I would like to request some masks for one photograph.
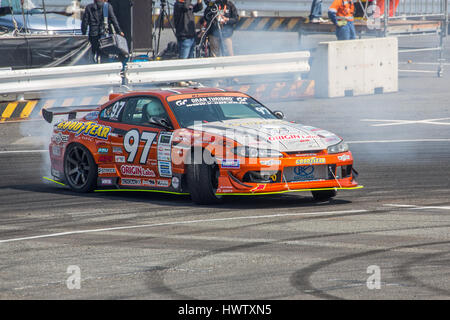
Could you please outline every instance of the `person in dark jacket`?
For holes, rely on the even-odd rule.
[[[103,14],[103,8],[105,1],[103,0],[95,0],[94,2],[86,6],[85,11],[82,18],[81,30],[83,35],[86,35],[89,26],[89,40],[94,57],[94,62],[100,62],[100,58],[102,55],[99,46],[99,41],[100,37],[104,35],[106,31],[105,30]],[[113,10],[112,6],[108,2],[108,26],[111,25],[114,27],[115,32],[120,34],[124,36]]]
[[[205,9],[204,16],[205,19],[209,28],[208,35],[210,43],[210,47],[212,56],[233,56],[234,53],[231,39],[234,31],[235,26],[239,20],[239,16],[235,5],[229,0],[219,0],[215,1],[209,1],[208,7]]]
[[[176,31],[177,43],[178,41],[179,58],[183,59],[190,58],[194,57],[195,40],[196,36],[195,19],[194,13],[201,11],[203,9],[203,5],[202,0],[197,0],[197,4],[193,5],[191,0],[177,0],[174,7],[174,18],[173,18]]]

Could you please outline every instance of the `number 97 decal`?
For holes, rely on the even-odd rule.
[[[152,144],[154,140],[158,133],[153,132],[149,132],[145,131],[140,135],[139,131],[135,129],[128,131],[124,137],[124,148],[128,154],[127,162],[133,163],[135,159],[139,147],[140,141],[146,141],[140,158],[140,164],[145,164],[147,161],[148,155]]]

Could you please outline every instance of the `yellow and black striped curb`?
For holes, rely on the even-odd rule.
[[[304,17],[240,17],[238,22],[235,27],[235,30],[248,31],[286,31],[295,32],[299,30],[303,24],[309,24],[309,19]],[[172,20],[172,15],[171,17],[164,19],[164,27],[169,28],[171,27],[168,19]],[[196,16],[195,19],[197,25],[203,17],[200,16]],[[158,20],[159,16],[153,16],[153,21],[159,24]]]
[[[41,112],[42,108],[47,108],[56,106],[63,107],[90,105],[100,105],[104,103],[108,100],[108,96],[95,97],[91,97],[87,97],[75,98],[71,97],[42,99],[38,100],[27,100],[8,102],[0,102],[0,122],[13,121],[29,119],[41,119]]]
[[[15,121],[38,119],[42,119],[41,111],[43,108],[58,107],[84,106],[93,105],[101,105],[108,101],[108,96],[100,96],[72,97],[46,98],[38,100],[31,100],[7,102],[0,102],[0,122]],[[267,84],[249,85],[239,85],[221,86],[228,90],[240,91],[249,95],[262,102],[285,101],[314,97],[314,90],[315,82],[312,80],[299,80],[294,82],[290,81]]]

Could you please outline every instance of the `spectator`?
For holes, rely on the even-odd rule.
[[[217,1],[210,1],[209,6],[205,9],[204,16],[209,29],[208,35],[210,44],[211,54],[213,57],[229,55],[227,56],[233,56],[234,54],[232,43],[232,37],[236,23],[238,22],[239,18],[237,10],[234,4],[229,0],[219,0]]]
[[[390,17],[394,16],[396,10],[399,4],[399,0],[390,0],[389,3],[389,15]],[[385,15],[385,0],[378,0],[377,3],[377,4],[380,9],[380,15],[383,16]]]
[[[355,8],[353,0],[334,0],[328,11],[328,15],[330,19],[336,27],[336,35],[338,40],[347,40],[356,39],[356,33],[353,21],[354,21],[354,16]]]
[[[322,18],[322,0],[313,0],[309,17],[311,23],[316,23],[325,22],[327,21]]]
[[[100,64],[102,55],[101,51],[99,47],[99,39],[105,34],[105,30],[103,14],[103,8],[105,1],[103,0],[95,0],[95,2],[90,4],[86,6],[85,11],[82,18],[81,30],[83,35],[87,34],[87,29],[89,26],[89,41],[91,45],[92,52],[94,56],[94,61]],[[108,25],[112,24],[116,32],[124,36],[124,35],[118,23],[112,7],[109,3],[107,4],[108,10]]]
[[[193,5],[191,0],[177,0],[174,7],[174,22],[176,31],[177,43],[178,41],[179,58],[183,59],[190,58],[194,58],[194,52],[196,40],[196,35],[195,18],[194,13],[201,11],[203,9],[203,5],[202,0],[197,0],[197,4]]]

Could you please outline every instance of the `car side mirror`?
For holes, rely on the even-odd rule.
[[[274,115],[279,119],[284,119],[284,113],[281,111],[274,111]]]

